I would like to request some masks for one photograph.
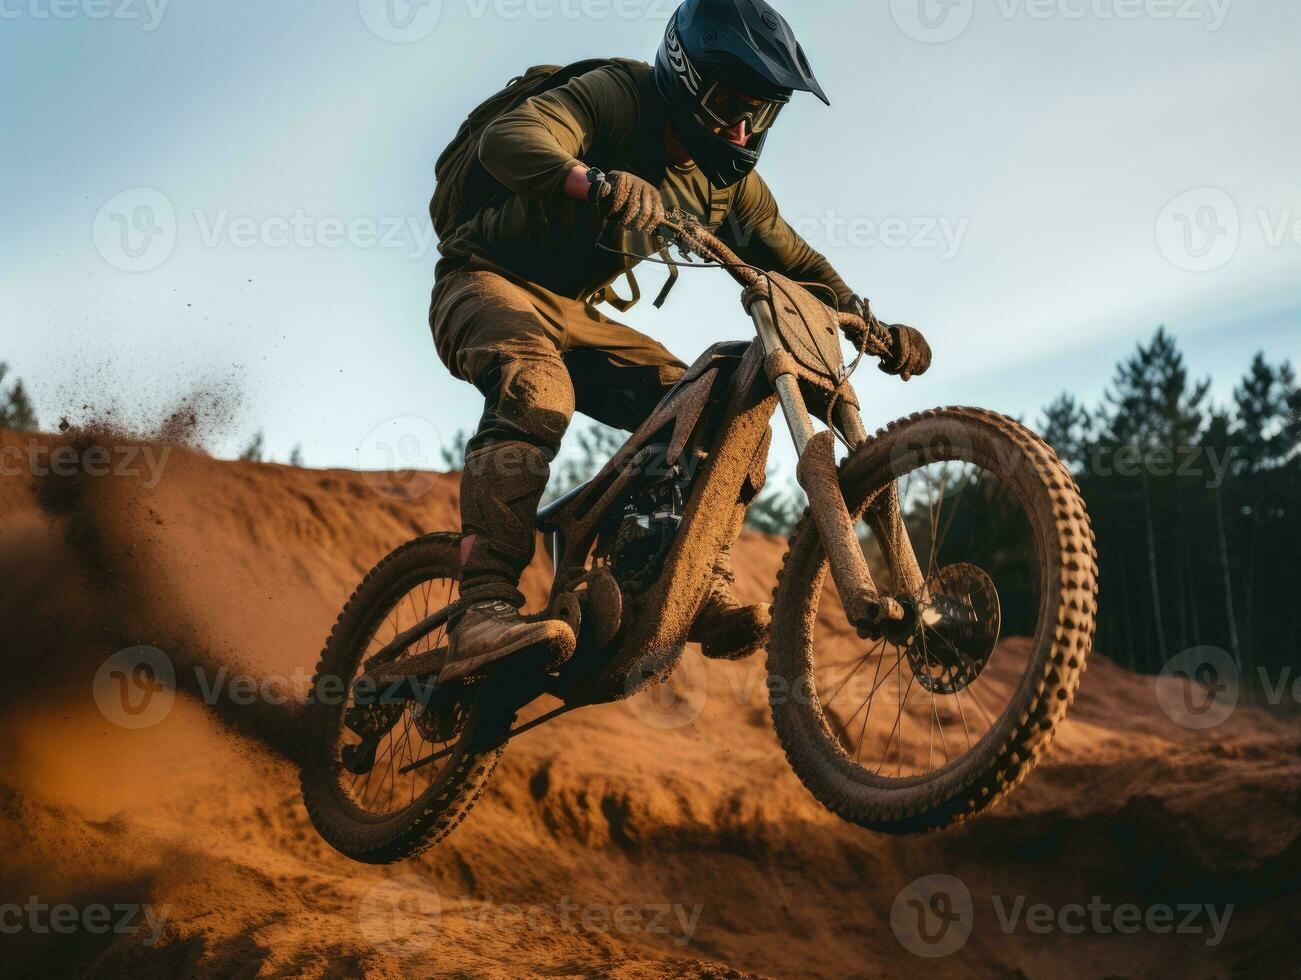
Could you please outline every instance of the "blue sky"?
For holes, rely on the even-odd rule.
[[[0,353],[27,379],[45,423],[107,401],[147,416],[210,384],[239,391],[238,405],[211,448],[230,455],[262,427],[277,458],[301,441],[309,465],[378,465],[375,435],[414,426],[445,436],[473,425],[482,407],[474,390],[448,377],[431,345],[425,316],[436,256],[425,216],[436,156],[472,105],[528,65],[610,54],[651,58],[672,4],[663,0],[390,0],[226,0],[0,0],[0,180]],[[885,317],[922,326],[936,351],[935,369],[906,386],[864,370],[860,386],[870,426],[935,403],[975,403],[1029,417],[1063,388],[1095,399],[1119,358],[1164,323],[1180,338],[1196,374],[1214,374],[1224,398],[1255,351],[1301,360],[1301,137],[1295,101],[1301,86],[1301,5],[1284,0],[878,0],[869,4],[785,3],[834,107],[803,98],[784,114],[761,167],[788,215]],[[746,335],[749,328],[726,276],[688,274],[663,310],[639,309],[625,318],[689,360],[714,341]],[[642,291],[654,295],[662,273],[647,266]]]

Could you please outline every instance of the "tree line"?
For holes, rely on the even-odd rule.
[[[1084,496],[1097,534],[1101,579],[1097,646],[1120,664],[1139,671],[1156,672],[1175,655],[1191,647],[1212,646],[1227,650],[1247,678],[1264,668],[1276,680],[1294,666],[1301,641],[1301,573],[1296,564],[1301,552],[1301,398],[1293,365],[1257,354],[1226,405],[1212,403],[1210,379],[1192,379],[1175,338],[1163,328],[1119,364],[1101,400],[1091,407],[1065,392],[1044,409],[1036,427],[1072,470]],[[550,500],[591,478],[622,444],[625,435],[594,424],[571,433],[572,449],[558,460]],[[754,530],[784,535],[804,511],[804,496],[793,481],[773,482],[751,509],[747,524]],[[9,366],[0,361],[0,428],[35,432],[39,421],[21,380],[5,386]],[[465,433],[458,433],[442,460],[449,470],[463,462]],[[265,458],[260,432],[240,457],[255,460]],[[972,521],[998,519],[988,508],[970,515]],[[290,462],[302,462],[297,448]]]
[[[1044,410],[1040,431],[1074,472],[1085,498],[1097,535],[1101,576],[1098,647],[1131,669],[1156,672],[1173,656],[1190,647],[1215,646],[1230,652],[1244,676],[1255,677],[1260,667],[1274,675],[1295,664],[1301,633],[1297,596],[1301,573],[1295,562],[1301,553],[1301,400],[1293,367],[1286,360],[1275,363],[1259,352],[1225,406],[1210,402],[1210,379],[1192,379],[1175,339],[1163,328],[1119,364],[1101,403],[1089,408],[1065,393]]]

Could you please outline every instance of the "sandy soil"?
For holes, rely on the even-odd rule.
[[[663,693],[572,714],[512,744],[480,804],[447,842],[419,859],[381,870],[352,863],[330,850],[311,829],[297,793],[293,703],[204,704],[202,687],[247,674],[276,693],[303,689],[335,613],[363,573],[387,551],[419,533],[455,527],[456,481],[433,476],[413,487],[362,474],[215,461],[179,446],[168,447],[161,479],[137,456],[134,475],[95,475],[76,436],[69,473],[0,478],[0,625],[5,642],[0,700],[0,814],[4,829],[0,900],[24,909],[0,920],[0,948],[13,975],[252,976],[976,977],[1295,976],[1301,728],[1246,707],[1208,734],[1180,728],[1160,713],[1152,683],[1096,657],[1051,756],[1002,808],[954,832],[892,839],[846,825],[820,808],[792,774],[770,729],[761,662],[720,666],[690,653],[674,689],[701,709],[679,725]],[[94,699],[96,670],[111,653],[140,643],[166,651],[182,692],[159,723],[136,731],[110,721]],[[934,874],[958,877],[973,899],[971,938],[950,957],[924,960],[905,947],[890,924],[897,896],[911,882]],[[1094,900],[1111,904],[1210,906],[1231,917],[1213,946],[1206,913],[1193,932],[1033,929],[1023,917],[1008,931],[999,913],[1044,902],[1056,910]],[[55,931],[32,925],[28,902],[148,906],[133,932]],[[756,600],[768,594],[783,552],[781,541],[752,535],[740,545],[740,587]],[[0,432],[0,448],[30,453],[32,439]],[[534,600],[546,591],[545,568],[533,569],[526,585]]]

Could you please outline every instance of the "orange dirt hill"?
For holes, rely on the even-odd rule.
[[[288,692],[303,691],[332,620],[362,574],[389,550],[419,533],[456,527],[457,480],[438,474],[412,484],[369,474],[218,461],[184,446],[151,445],[160,475],[139,455],[131,474],[87,466],[86,449],[109,440],[71,431],[59,438],[0,433],[7,466],[0,482],[0,635],[5,636],[0,704],[0,811],[4,823],[3,884],[0,943],[9,975],[251,976],[976,977],[1295,976],[1301,768],[1301,727],[1248,707],[1208,734],[1178,728],[1159,711],[1152,679],[1129,674],[1097,655],[1051,754],[1002,808],[953,832],[910,838],[883,837],[841,822],[816,804],[789,769],[769,724],[762,663],[710,664],[691,651],[672,688],[700,700],[684,720],[665,691],[571,714],[511,744],[481,803],[442,846],[391,869],[356,865],[327,848],[307,821],[296,783],[297,714]],[[162,649],[176,666],[179,695],[161,723],[136,731],[111,722],[93,696],[96,670],[115,651],[141,643]],[[1086,905],[1095,898],[1113,904],[1234,907],[1217,944],[1204,932],[1035,929],[1000,918],[1012,907]],[[922,960],[899,942],[890,923],[896,896],[914,879],[938,874],[958,877],[975,902],[971,938],[951,957]],[[41,928],[31,905],[148,905],[131,933]],[[739,546],[739,587],[755,601],[769,593],[784,551],[782,540],[748,535]],[[424,927],[394,944],[391,915],[415,914],[381,902],[393,890],[416,895]],[[32,447],[71,446],[63,476],[29,463]],[[532,569],[525,588],[533,603],[546,593],[546,568]],[[237,675],[261,683],[264,696],[234,698]],[[232,695],[207,704],[203,692],[216,682]]]

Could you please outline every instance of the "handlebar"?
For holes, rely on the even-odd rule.
[[[670,232],[670,243],[705,260],[725,268],[737,283],[748,289],[759,287],[767,276],[762,271],[746,263],[688,212],[677,210],[669,213],[661,227]],[[889,332],[869,310],[867,319],[846,311],[840,311],[837,318],[842,332],[859,351],[882,357],[889,355],[893,348]]]

